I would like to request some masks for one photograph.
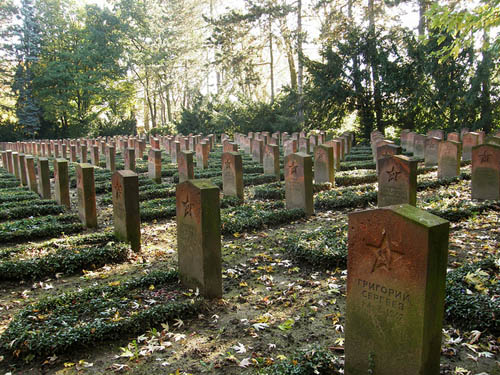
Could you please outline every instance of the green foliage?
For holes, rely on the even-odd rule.
[[[29,201],[14,202],[10,202],[10,204],[0,204],[0,221],[33,217],[49,215],[56,215],[64,212],[65,208],[50,200],[45,201],[41,200],[27,200]]]
[[[499,264],[490,258],[476,263],[467,264],[461,267],[451,271],[447,275],[445,305],[445,317],[446,321],[455,327],[470,330],[477,330],[482,331],[487,330],[495,336],[500,336],[500,324],[498,320],[498,311],[500,311],[500,300],[498,296],[500,293],[500,285],[497,278],[499,270]]]
[[[92,345],[99,342],[145,331],[180,316],[186,317],[194,313],[200,306],[200,300],[187,301],[182,299],[177,286],[178,278],[176,271],[156,271],[144,276],[131,279],[122,283],[118,282],[105,286],[93,286],[80,291],[70,292],[47,298],[25,308],[15,316],[0,338],[2,352],[8,354],[18,353],[17,358],[29,355],[42,358],[48,355],[64,352],[80,347]]]
[[[308,264],[316,268],[326,269],[345,268],[347,264],[347,226],[337,226],[327,227],[326,229],[318,228],[313,231],[302,232],[288,236],[283,245],[285,250],[294,260]]]
[[[259,375],[338,375],[343,374],[343,367],[339,358],[336,357],[327,349],[317,346],[298,351],[292,357],[287,359],[282,362],[260,370]]]
[[[80,271],[98,268],[110,263],[122,262],[127,259],[129,249],[128,245],[114,242],[114,236],[110,233],[102,233],[97,235],[87,235],[76,241],[69,240],[63,241],[54,241],[36,246],[26,246],[20,249],[13,248],[2,249],[0,256],[0,280],[39,280],[45,277],[53,277],[59,273],[66,275],[74,274]],[[9,255],[8,259],[3,255]]]

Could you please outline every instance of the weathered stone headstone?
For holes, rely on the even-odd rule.
[[[427,134],[428,137],[433,137],[437,138],[441,140],[444,140],[444,131],[439,129],[431,129],[433,130],[429,130]]]
[[[439,153],[438,162],[438,178],[450,178],[458,176],[460,173],[460,164],[462,149],[461,143],[453,141],[443,141],[439,144],[438,155]]]
[[[485,139],[485,143],[488,144],[493,144],[500,145],[500,136],[490,136]]]
[[[8,171],[10,174],[14,174],[13,160],[12,156],[12,152],[11,150],[7,150],[6,152],[7,156],[7,167]]]
[[[113,174],[112,179],[113,212],[114,222],[114,232],[116,237],[120,240],[131,243],[131,247],[134,252],[139,252],[141,248],[140,213],[139,206],[139,188],[138,175],[130,170],[125,170],[123,171],[117,171]]]
[[[409,152],[413,153],[414,151],[414,142],[416,133],[411,131],[407,135],[407,141],[406,145],[407,145],[406,151]]]
[[[85,226],[89,228],[97,228],[97,222],[96,199],[94,173],[94,166],[84,163],[86,164],[77,164],[76,168],[77,182],[78,208],[80,219]]]
[[[378,174],[379,168],[379,160],[386,157],[391,156],[398,155],[402,154],[402,148],[392,143],[381,143],[381,145],[377,147],[376,152],[377,157],[376,164],[376,170]]]
[[[67,149],[67,145],[66,144],[62,144],[61,148],[62,152],[62,158],[67,159],[68,159]]]
[[[21,185],[23,186],[27,186],[28,185],[27,178],[26,169],[25,154],[21,153],[18,155],[19,169]]]
[[[460,142],[460,134],[455,132],[452,132],[447,134],[447,140],[450,141]]]
[[[334,152],[333,147],[326,145],[317,145],[314,150],[314,182],[317,184],[326,183],[330,183],[334,184]]]
[[[279,146],[270,144],[266,144],[264,148],[263,165],[264,170],[264,174],[274,175],[278,181],[281,179],[280,165],[279,154]]]
[[[70,148],[70,160],[72,163],[76,163],[78,161],[77,158],[77,149],[76,145],[71,145]]]
[[[33,156],[26,156],[25,160],[26,162],[26,169],[28,184],[29,189],[33,192],[38,193],[38,188],[36,174],[34,160]]]
[[[477,199],[500,200],[500,145],[484,144],[472,148],[472,180],[471,185],[472,195],[472,199]]]
[[[44,199],[51,199],[50,175],[48,160],[47,158],[38,158],[38,192],[40,196]]]
[[[234,152],[227,152],[222,154],[222,170],[223,190],[224,196],[235,196],[242,200],[243,200],[244,196],[243,173],[243,166],[241,154]]]
[[[228,140],[225,140],[223,144],[223,152],[236,152],[238,151],[238,147],[237,144],[233,143]]]
[[[189,180],[194,179],[194,173],[193,152],[189,151],[181,151],[178,155],[178,165],[179,183]]]
[[[425,147],[425,166],[428,167],[436,166],[438,164],[439,154],[438,152],[441,139],[437,137],[430,137],[428,136],[426,140]]]
[[[179,276],[182,283],[189,288],[198,289],[201,295],[210,298],[222,298],[221,236],[220,210],[219,195],[219,190],[210,180],[189,180],[177,185],[176,192],[176,206],[178,259]]]
[[[289,209],[299,208],[304,210],[307,216],[313,215],[314,211],[313,199],[312,168],[312,157],[307,154],[298,152],[300,153],[289,154],[285,159],[284,167],[285,171],[285,188],[286,208]]]
[[[416,207],[417,168],[417,160],[401,155],[396,155],[379,159],[378,186],[378,207],[383,207],[391,205],[406,203]]]
[[[179,155],[181,152],[181,146],[180,142],[176,141],[173,141],[171,144],[170,154],[172,163],[174,164],[178,164],[178,161]]]
[[[299,138],[298,145],[298,149],[300,153],[310,154],[310,140],[307,138]]]
[[[91,161],[92,165],[97,166],[99,166],[100,162],[99,155],[99,146],[95,145],[93,145],[91,149]]]
[[[115,160],[116,154],[115,147],[107,144],[105,153],[106,159],[106,169],[111,170],[109,171],[114,172],[116,168],[115,164]]]
[[[201,143],[196,144],[196,156],[197,168],[204,169],[208,168],[208,166],[209,146],[205,142],[201,142]]]
[[[414,157],[421,158],[423,159],[425,156],[425,145],[427,137],[423,135],[419,134],[415,134],[414,139],[413,153]]]
[[[124,158],[125,170],[130,170],[134,172],[135,172],[136,167],[135,152],[135,148],[126,148]]]
[[[297,152],[297,141],[293,139],[291,139],[284,142],[284,148],[283,146],[284,151],[284,155],[285,157],[289,155]]]
[[[161,183],[162,171],[162,166],[161,162],[162,162],[161,150],[157,149],[150,149],[148,156],[148,176],[153,180],[158,183]]]
[[[16,152],[12,152],[12,156],[13,170],[14,173],[13,173],[17,179],[20,179],[19,160],[19,153],[15,151]]]
[[[54,177],[55,195],[55,199],[59,204],[64,206],[69,209],[71,208],[70,199],[69,171],[68,166],[68,161],[65,159],[58,158],[60,159],[54,159]]]
[[[2,168],[6,169],[7,170],[8,170],[8,166],[7,153],[6,151],[1,151],[2,163]]]
[[[263,163],[264,149],[264,143],[263,141],[258,139],[253,139],[255,140],[252,140],[252,160],[261,164]]]
[[[448,249],[449,222],[412,206],[404,204],[390,207],[353,213],[349,215],[347,297],[345,335],[345,375],[373,374],[382,375],[440,375],[441,332],[444,310],[445,286]]]
[[[472,148],[478,145],[479,143],[479,136],[477,133],[473,132],[469,132],[462,135],[462,160],[466,161],[470,161],[472,158]]]

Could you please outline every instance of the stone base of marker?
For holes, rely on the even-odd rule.
[[[391,205],[404,203],[416,206],[417,169],[417,160],[400,155],[396,155],[378,159],[379,170],[378,179],[378,206],[383,207]]]
[[[345,336],[345,375],[371,374],[384,375],[440,375],[441,332],[444,310],[445,286],[448,248],[449,222],[409,205],[399,205],[385,208],[354,213],[349,215],[347,298]]]
[[[64,206],[69,209],[71,208],[70,199],[70,191],[69,176],[68,161],[65,159],[54,159],[54,179],[55,199],[59,204]]]
[[[89,228],[97,228],[97,222],[96,199],[94,173],[94,166],[84,163],[76,165],[77,185],[78,205],[79,217],[84,225]]]
[[[219,189],[209,180],[189,180],[177,185],[176,192],[177,244],[178,248],[178,264],[180,280],[186,287],[199,290],[202,295],[208,298],[222,298],[221,236]]]
[[[223,190],[224,196],[235,196],[242,200],[244,199],[243,171],[243,166],[241,154],[234,152],[228,152],[222,154],[222,172]]]
[[[500,200],[500,145],[484,144],[472,148],[472,164],[471,187],[471,193],[472,199],[489,200]]]
[[[298,152],[300,153],[289,154],[285,159],[284,167],[285,171],[285,187],[286,209],[303,209],[308,217],[314,213],[313,196],[312,171],[312,157],[307,154]]]
[[[141,248],[140,215],[139,204],[139,188],[138,175],[131,171],[126,170],[115,172],[112,177],[112,192],[113,202],[114,228],[115,236],[122,241],[129,242],[133,251],[139,252]]]

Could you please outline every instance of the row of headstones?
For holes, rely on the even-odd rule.
[[[435,375],[439,374],[441,331],[443,315],[449,227],[449,222],[408,205],[401,205],[349,214],[349,239],[345,352],[346,356],[346,374],[374,373],[379,374],[420,374]],[[219,189],[208,180],[190,180],[178,185],[176,193],[177,209],[177,239],[179,272],[182,283],[189,288],[198,289],[202,295],[208,298],[222,298],[221,234],[220,221]],[[293,153],[289,162],[297,161]]]
[[[383,139],[375,131],[372,135],[372,147],[376,150],[375,155],[377,161],[378,179],[378,203],[379,207],[396,204],[407,203],[415,206],[416,202],[417,168],[418,158],[411,158],[401,155],[402,148],[387,140]],[[470,156],[472,160],[471,187],[471,193],[472,199],[483,199],[500,200],[500,143],[495,144],[495,139],[500,139],[494,136],[479,140],[476,134],[466,132],[462,134],[464,140],[469,140]],[[462,151],[462,143],[450,140],[442,140],[437,137],[428,137],[424,146],[426,166],[438,165],[438,178],[450,178],[459,176]],[[401,143],[409,150],[413,149],[406,136],[402,134]]]

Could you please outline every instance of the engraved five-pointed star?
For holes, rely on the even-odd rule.
[[[398,175],[402,172],[400,171],[395,170],[395,169],[394,165],[390,171],[386,171],[388,175],[388,182],[393,181],[391,180],[397,181]]]
[[[298,165],[295,161],[294,159],[288,166],[289,170],[289,173],[292,174],[296,174],[297,172]]]
[[[121,196],[122,192],[123,188],[122,190],[122,185],[119,183],[115,183],[114,185],[116,198],[119,199]]]
[[[367,243],[367,247],[368,246],[374,249],[375,257],[371,272],[373,272],[379,268],[384,268],[388,271],[391,271],[392,264],[405,254],[400,250],[395,248],[396,243],[389,241],[385,228],[382,233],[382,238],[381,242],[377,245],[372,245]]]
[[[186,200],[181,202],[183,206],[184,210],[184,217],[189,216],[187,215],[192,216],[192,205],[190,201],[189,203],[189,196],[186,196]]]
[[[225,169],[230,169],[231,167],[231,162],[228,158],[225,162]]]
[[[490,154],[485,150],[482,155],[481,153],[480,155],[479,155],[481,163],[488,162],[489,162],[489,157],[490,159],[491,154]]]

